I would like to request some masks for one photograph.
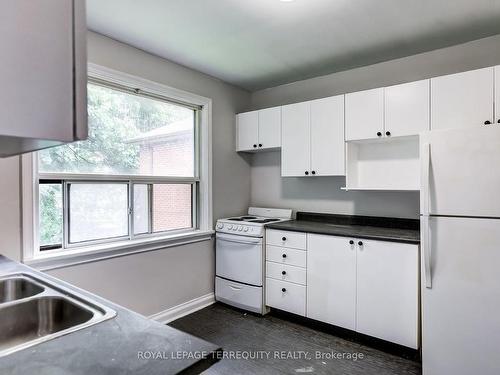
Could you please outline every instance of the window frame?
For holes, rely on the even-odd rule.
[[[88,64],[88,83],[99,84],[118,90],[196,109],[195,115],[194,160],[194,177],[145,176],[137,175],[111,175],[56,173],[39,173],[37,153],[22,155],[22,192],[23,262],[47,269],[51,269],[70,264],[77,264],[83,261],[122,255],[126,253],[146,251],[192,242],[209,239],[213,235],[212,219],[211,107],[212,99],[204,97],[125,73],[94,64]],[[62,181],[63,200],[67,199],[67,184],[78,182],[117,182],[128,183],[129,194],[128,233],[127,238],[94,240],[84,243],[69,244],[68,232],[63,237],[63,248],[53,250],[40,250],[39,241],[39,195],[38,180],[47,180]],[[133,234],[133,187],[136,183],[148,184],[148,190],[154,183],[179,184],[190,184],[192,192],[192,228],[152,233]],[[63,203],[64,231],[69,225],[67,218],[68,203]]]

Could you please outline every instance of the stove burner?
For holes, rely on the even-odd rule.
[[[257,217],[253,216],[241,216],[243,217],[238,217],[230,218],[227,220],[234,221],[242,221],[254,219],[257,219]]]
[[[263,219],[253,220],[249,220],[250,222],[259,223],[267,223],[271,222],[280,221],[280,219],[273,219],[269,218],[271,219]]]

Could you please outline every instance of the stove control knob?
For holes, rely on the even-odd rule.
[[[237,226],[234,226],[233,229],[233,231],[236,231],[237,230]]]
[[[243,228],[244,232],[248,232],[249,228],[248,227],[244,227],[244,230]]]
[[[228,228],[230,230],[234,227],[231,225],[229,225]]]
[[[238,228],[238,231],[242,231],[243,229],[242,225],[241,227],[240,225]]]
[[[225,226],[224,225],[223,223],[217,223],[217,229],[221,229]]]

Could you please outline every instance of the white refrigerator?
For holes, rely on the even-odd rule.
[[[421,235],[422,273],[422,363],[424,375],[467,375],[474,374],[487,375],[500,374],[500,124],[489,127],[425,132],[420,138],[421,162]]]

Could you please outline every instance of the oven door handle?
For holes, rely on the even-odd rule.
[[[219,240],[231,242],[243,244],[261,244],[262,242],[262,238],[251,238],[243,236],[236,235],[232,235],[217,233],[216,236],[216,240]]]

